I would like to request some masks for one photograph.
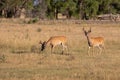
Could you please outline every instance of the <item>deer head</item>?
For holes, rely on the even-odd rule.
[[[91,33],[91,26],[90,28],[87,32],[83,27],[83,30],[85,34],[85,36],[88,36],[89,33]]]
[[[43,42],[41,41],[38,43],[41,44],[41,51],[43,51],[46,47],[46,41]]]

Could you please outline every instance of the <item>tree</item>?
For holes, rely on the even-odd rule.
[[[78,1],[74,0],[65,0],[63,4],[63,7],[61,8],[61,12],[65,12],[67,16],[67,17],[69,20],[72,16],[76,16],[77,14],[76,15],[77,11],[77,3],[76,2]]]
[[[63,6],[64,1],[58,0],[56,0],[54,3],[54,7],[55,11],[54,9],[55,13],[55,18],[58,19],[58,13],[61,13],[61,9]]]
[[[50,19],[54,19],[55,17],[55,1],[53,0],[46,0],[47,9],[46,14],[47,12],[46,16]]]
[[[83,2],[82,0],[80,6],[81,4],[80,9],[80,11],[82,19],[90,19],[96,16],[98,11],[99,5],[98,1],[94,0],[84,0]]]
[[[24,8],[27,12],[27,17],[38,17],[42,19],[46,18],[47,17],[49,19],[58,19],[58,13],[64,14],[66,15],[68,19],[73,18],[90,19],[94,18],[98,15],[103,14],[109,14],[111,13],[116,14],[120,13],[120,0],[0,0],[0,17],[10,18],[14,17],[15,18],[20,16],[22,12],[20,11]]]
[[[32,11],[33,13],[33,17],[39,17],[40,19],[44,19],[46,16],[47,7],[46,2],[45,0],[35,0],[34,3],[34,7]]]
[[[110,8],[111,10],[110,5],[112,1],[113,0],[98,0],[99,2],[99,10],[98,14],[105,14],[110,13]]]
[[[111,10],[110,12],[116,14],[120,14],[120,0],[112,0],[112,3],[110,4]]]
[[[3,14],[0,16],[6,17],[4,18],[9,18],[16,17],[20,16],[20,10],[23,8],[27,8],[28,9],[30,3],[32,3],[32,1],[30,0],[1,0],[0,5],[0,11],[1,13],[0,14]]]
[[[49,17],[50,15],[50,17],[58,19],[58,13],[61,13],[67,15],[67,18],[71,18],[71,17],[76,15],[77,7],[76,1],[78,0],[47,0],[48,8],[47,13]]]

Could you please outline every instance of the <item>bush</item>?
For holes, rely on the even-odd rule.
[[[37,32],[41,32],[41,28],[39,28],[38,27]]]
[[[5,55],[0,55],[0,62],[3,63],[7,60],[6,59]]]
[[[34,45],[32,46],[31,47],[31,52],[35,53],[39,53],[40,51],[39,47],[38,47]]]
[[[40,20],[37,18],[32,18],[34,19],[30,19],[28,22],[28,24],[30,24],[38,22]]]

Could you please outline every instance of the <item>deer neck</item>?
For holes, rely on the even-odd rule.
[[[91,46],[92,46],[90,36],[89,35],[85,36],[87,37],[88,45]]]
[[[50,41],[49,39],[46,43],[46,46],[50,45]]]

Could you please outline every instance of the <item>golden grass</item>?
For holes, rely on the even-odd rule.
[[[120,78],[120,68],[119,70],[120,65],[119,60],[120,62],[120,33],[119,35],[120,29],[120,24],[111,22],[107,23],[103,22],[94,22],[80,21],[82,22],[70,21],[41,21],[35,24],[26,24],[21,21],[17,20],[17,21],[13,20],[11,21],[7,20],[7,21],[4,20],[0,22],[0,37],[1,35],[0,42],[0,80],[119,80]],[[40,40],[44,41],[49,39],[49,37],[53,36],[57,36],[55,35],[65,35],[68,39],[68,41],[69,55],[63,54],[65,55],[61,55],[61,47],[56,47],[55,53],[51,54],[50,53],[50,49],[48,46],[45,51],[41,52],[39,52],[40,45],[38,44]],[[83,26],[84,27],[89,30],[89,27],[92,27],[92,35],[95,36],[103,36],[105,39],[105,44],[106,50],[100,54],[95,53],[88,56],[87,52],[88,44],[87,46],[87,41],[82,30]],[[97,53],[98,49],[96,49]],[[5,61],[1,60],[5,59]],[[3,58],[4,55],[5,58]],[[33,51],[30,50],[32,49]]]

